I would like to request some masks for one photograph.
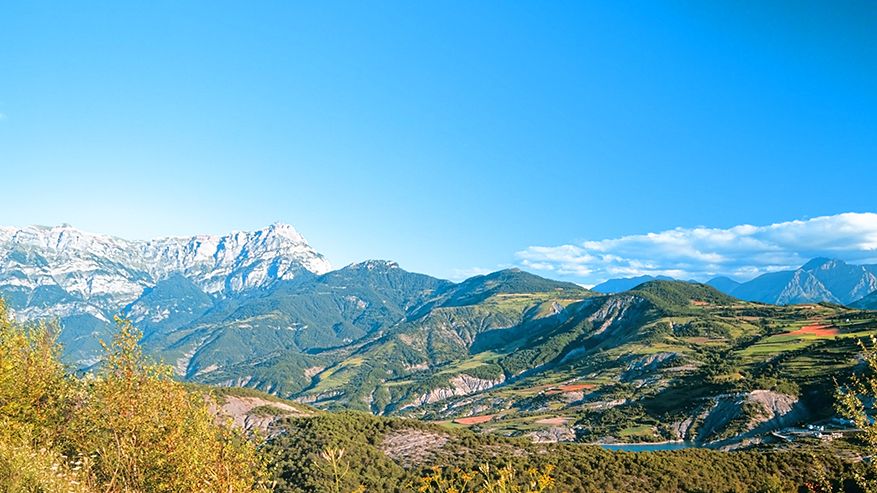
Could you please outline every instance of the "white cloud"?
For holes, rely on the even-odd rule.
[[[448,278],[453,281],[460,281],[476,276],[489,274],[495,270],[486,269],[477,267],[465,269],[452,269]]]
[[[836,257],[852,263],[877,262],[877,213],[847,213],[838,215],[779,223],[767,226],[740,225],[729,229],[704,228],[678,228],[664,232],[595,241],[585,241],[578,245],[563,245],[554,247],[534,246],[517,253],[516,257],[522,267],[578,279],[586,283],[598,283],[611,278],[661,274],[682,279],[706,280],[722,274],[740,280],[747,280],[763,273],[796,268],[815,257]]]

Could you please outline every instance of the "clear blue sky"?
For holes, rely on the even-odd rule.
[[[758,1],[550,2],[2,2],[0,10],[0,226],[70,223],[81,229],[133,239],[257,229],[279,220],[293,225],[337,267],[370,258],[395,259],[406,269],[446,277],[520,263],[531,246],[553,247],[703,226],[723,231],[745,223],[757,226],[845,213],[875,212],[877,173],[877,9],[873,2]],[[567,272],[553,275],[584,282],[595,280]]]

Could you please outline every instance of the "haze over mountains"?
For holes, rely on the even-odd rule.
[[[717,277],[706,282],[720,291],[746,301],[755,301],[772,304],[780,304],[811,303],[824,301],[846,305],[850,305],[877,291],[877,265],[850,265],[839,259],[815,258],[796,270],[767,273],[746,282],[740,283],[726,277]],[[630,289],[644,282],[657,279],[673,280],[665,276],[640,276],[640,277],[610,280],[593,287],[595,291],[606,293],[619,292]]]

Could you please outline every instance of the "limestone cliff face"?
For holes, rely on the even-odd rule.
[[[849,305],[877,290],[877,268],[873,265],[850,265],[839,259],[815,258],[794,271],[784,271],[768,273],[747,282],[737,285],[730,285],[723,291],[739,299],[777,304],[807,303],[825,301]]]
[[[37,318],[55,314],[47,308],[46,300],[33,300],[33,294],[41,287],[49,286],[68,300],[95,307],[103,311],[117,312],[158,282],[177,274],[189,279],[206,293],[223,296],[249,289],[263,288],[277,281],[290,280],[306,271],[319,275],[331,271],[331,266],[325,258],[308,245],[306,241],[292,226],[276,223],[266,228],[250,232],[234,232],[224,236],[197,235],[190,237],[169,237],[143,241],[129,241],[109,236],[84,232],[67,225],[49,228],[37,226],[19,228],[0,227],[0,286],[11,292],[31,293],[18,303],[18,314],[25,318]],[[55,300],[49,300],[48,305],[56,306]]]
[[[406,409],[436,402],[453,397],[467,395],[488,390],[505,383],[505,376],[501,376],[496,379],[481,379],[464,374],[460,374],[450,380],[450,387],[442,387],[434,389],[427,393],[421,395],[400,409]]]
[[[281,432],[274,425],[279,420],[288,417],[300,417],[311,416],[312,413],[275,400],[267,400],[259,397],[237,396],[224,396],[222,403],[210,402],[210,411],[216,414],[218,421],[224,422],[226,418],[231,418],[234,426],[250,431],[258,429],[265,436],[273,436]]]
[[[633,361],[628,365],[627,370],[621,375],[621,381],[627,382],[641,375],[653,372],[664,366],[668,363],[675,362],[679,359],[681,355],[675,352],[660,352],[645,356],[637,360]]]
[[[637,296],[628,295],[611,298],[592,314],[587,318],[594,323],[594,334],[603,334],[617,326],[623,325],[626,320],[630,320],[636,318],[644,310],[645,300]]]
[[[797,397],[766,390],[753,390],[755,391],[721,395],[710,398],[688,418],[681,422],[673,424],[679,438],[691,439],[702,442],[717,442],[717,438],[724,434],[724,439],[720,442],[732,442],[782,429],[807,418],[810,413],[799,401]],[[736,423],[736,429],[729,433],[728,427]]]

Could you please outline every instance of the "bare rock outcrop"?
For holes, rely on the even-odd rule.
[[[436,454],[449,440],[449,436],[441,433],[410,429],[394,431],[384,438],[379,447],[386,455],[404,467],[408,467],[425,463],[431,460]]]
[[[642,306],[645,300],[636,296],[619,296],[610,298],[604,304],[587,318],[594,323],[595,329],[593,334],[602,334],[612,327],[618,325],[625,320],[636,318],[642,311]]]
[[[658,353],[650,354],[631,362],[621,377],[621,381],[627,382],[641,375],[653,372],[670,362],[674,362],[682,356],[678,353],[674,352],[660,352]]]
[[[572,428],[566,427],[557,426],[544,430],[538,430],[527,434],[533,441],[535,443],[546,443],[569,442],[574,442],[576,438],[575,432]]]
[[[680,438],[692,439],[703,442],[713,442],[717,445],[739,441],[788,427],[807,418],[810,414],[797,397],[768,390],[753,390],[755,391],[721,395],[710,398],[709,402],[699,408],[687,419],[672,426]]]
[[[222,404],[211,402],[210,411],[216,414],[220,421],[231,417],[233,425],[249,431],[258,430],[264,435],[272,436],[278,432],[273,425],[276,421],[288,417],[302,417],[312,415],[310,413],[284,403],[255,397],[225,396]]]
[[[419,396],[399,410],[402,410],[436,402],[446,399],[454,397],[467,395],[488,390],[497,386],[502,385],[505,381],[505,376],[501,375],[495,379],[481,379],[464,374],[460,374],[449,380],[450,387],[439,387]]]

